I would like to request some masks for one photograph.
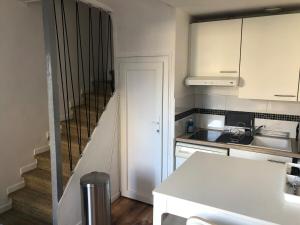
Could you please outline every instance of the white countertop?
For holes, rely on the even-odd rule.
[[[284,195],[286,169],[285,165],[278,164],[262,161],[257,161],[216,155],[197,152],[191,157],[165,181],[159,187],[154,190],[154,195],[157,193],[194,202],[232,213],[241,215],[276,224],[287,225],[296,225],[300,224],[300,204],[286,201]]]

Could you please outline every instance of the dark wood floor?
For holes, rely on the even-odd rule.
[[[152,222],[153,210],[152,206],[147,204],[136,201],[121,197],[116,201],[113,203],[112,210],[112,224],[115,225],[152,225]]]
[[[127,198],[121,197],[113,203],[112,210],[112,225],[152,225],[152,219],[153,211],[152,206],[147,204],[132,200]],[[0,215],[0,224],[7,225],[47,225],[33,218],[28,217],[28,216],[18,212],[12,210]]]

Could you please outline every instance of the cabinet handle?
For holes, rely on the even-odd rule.
[[[237,73],[237,71],[231,70],[221,70],[220,73]]]
[[[285,162],[274,160],[268,160],[269,162],[281,164],[285,164]]]
[[[294,95],[273,95],[276,97],[297,97]]]

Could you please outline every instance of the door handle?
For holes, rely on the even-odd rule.
[[[156,132],[159,133],[160,133],[160,121],[152,121],[152,122],[156,127]]]

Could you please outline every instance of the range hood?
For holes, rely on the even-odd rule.
[[[185,80],[186,85],[191,86],[195,85],[202,86],[226,86],[233,87],[238,85],[239,77],[220,76],[188,76]]]

